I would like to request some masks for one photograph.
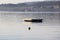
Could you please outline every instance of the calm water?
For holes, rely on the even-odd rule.
[[[0,40],[60,40],[60,13],[25,13],[19,12],[21,13],[17,12],[0,12]],[[43,22],[41,23],[30,23],[24,22],[24,19],[37,19],[35,18],[39,19],[43,19]],[[28,27],[31,27],[31,30],[28,30]]]

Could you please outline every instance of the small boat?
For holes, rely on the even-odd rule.
[[[26,22],[42,22],[44,20],[42,19],[29,19],[31,20],[28,19],[23,20]]]

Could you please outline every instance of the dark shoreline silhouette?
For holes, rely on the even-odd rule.
[[[60,11],[60,1],[46,1],[42,2],[28,2],[24,3],[12,4],[0,4],[0,11],[15,11],[28,12],[34,12],[38,11],[36,12],[43,11]]]

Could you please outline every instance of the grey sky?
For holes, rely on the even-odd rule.
[[[0,0],[0,4],[3,3],[15,3],[26,2],[37,1],[44,1],[42,0]]]
[[[9,3],[17,3],[26,2],[37,1],[47,1],[45,0],[0,0],[0,4]],[[46,0],[48,1],[52,1],[54,0]],[[58,0],[56,0],[53,1],[57,1]]]

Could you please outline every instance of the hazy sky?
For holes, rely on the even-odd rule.
[[[26,2],[37,1],[46,1],[44,0],[0,0],[0,4],[4,3],[2,4],[7,3],[15,3]],[[54,0],[54,1],[55,1],[56,0]]]
[[[0,0],[0,4],[3,3],[15,3],[22,2],[26,2],[37,1],[44,1],[42,0]]]

